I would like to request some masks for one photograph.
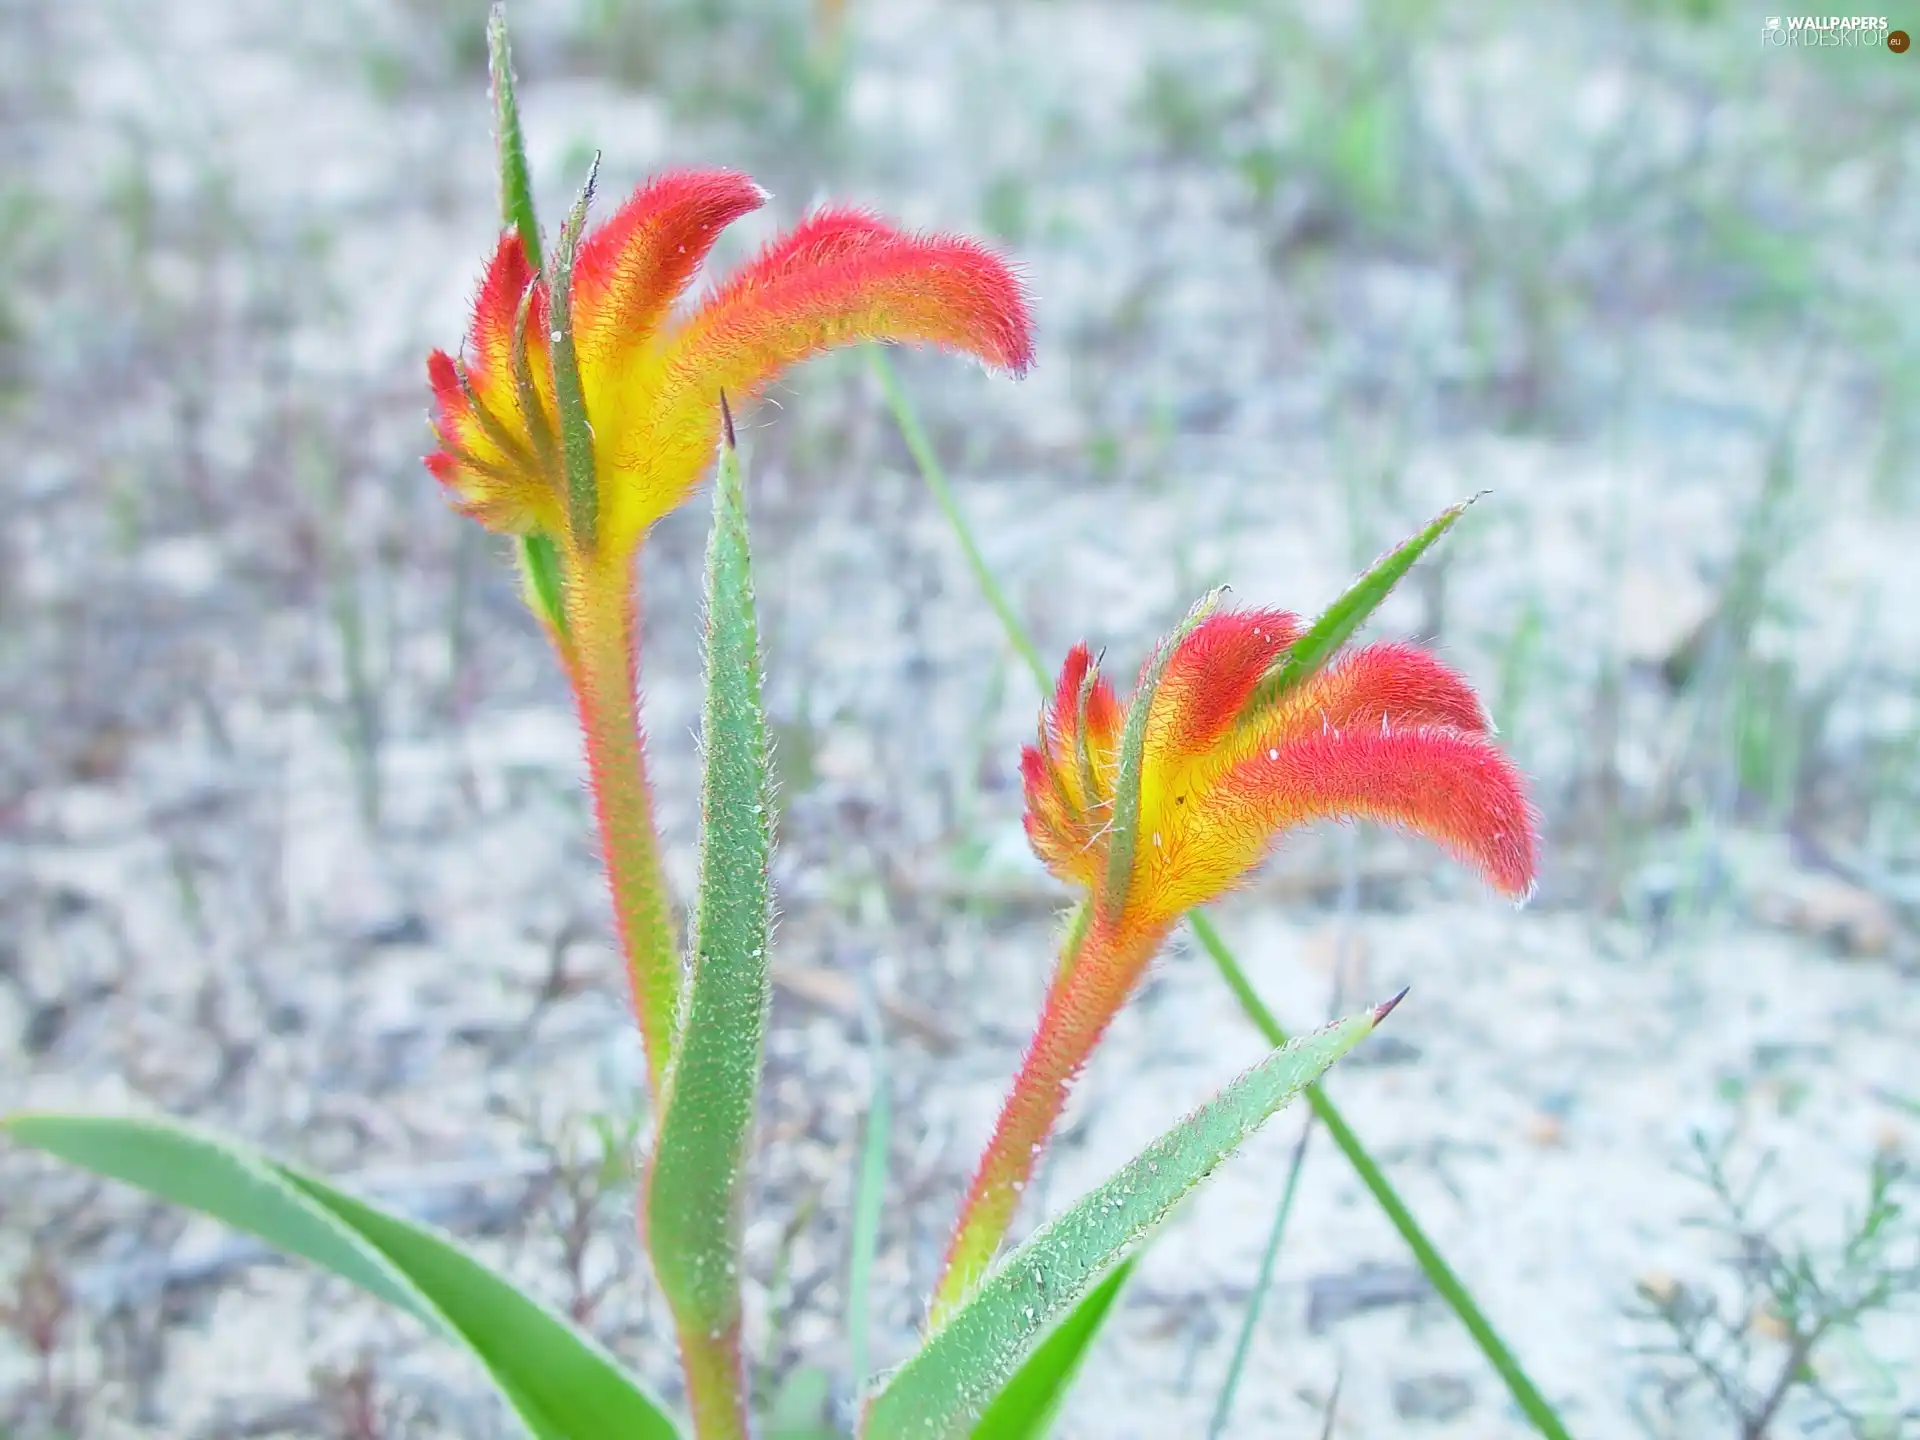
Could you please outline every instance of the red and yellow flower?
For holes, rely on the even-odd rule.
[[[640,187],[611,219],[581,239],[573,265],[569,315],[582,395],[593,438],[596,519],[594,535],[577,534],[569,515],[554,378],[552,306],[547,277],[535,271],[518,232],[503,234],[480,287],[462,359],[435,350],[428,360],[440,449],[426,461],[460,508],[496,531],[548,533],[576,552],[629,557],[649,526],[688,498],[711,459],[720,433],[720,397],[749,398],[787,366],[825,349],[862,340],[917,341],[971,353],[993,367],[1020,374],[1032,361],[1031,325],[1021,288],[1002,260],[973,240],[908,234],[857,208],[822,209],[768,246],[685,316],[671,314],[723,229],[762,204],[765,193],[743,174],[718,170],[668,173]]]
[[[1518,771],[1493,743],[1482,707],[1466,682],[1424,649],[1392,642],[1358,647],[1295,685],[1273,683],[1302,629],[1296,617],[1278,610],[1205,613],[1155,653],[1124,708],[1085,644],[1071,650],[1022,766],[1028,837],[1048,869],[1086,894],[1036,1032],[965,1204],[935,1299],[936,1319],[961,1298],[992,1258],[1073,1078],[1179,917],[1237,885],[1289,829],[1320,819],[1366,819],[1395,825],[1434,840],[1505,894],[1524,899],[1534,883],[1538,826]]]

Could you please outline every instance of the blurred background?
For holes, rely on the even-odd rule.
[[[1920,54],[1777,44],[1760,9],[1710,0],[1577,6],[889,0],[517,0],[511,14],[532,165],[551,226],[599,149],[603,206],[672,163],[746,168],[774,199],[722,240],[720,270],[828,196],[995,239],[1023,267],[1038,303],[1039,366],[1017,386],[941,356],[894,357],[985,549],[1050,664],[1085,637],[1124,670],[1207,587],[1305,612],[1451,501],[1489,491],[1375,624],[1429,642],[1471,676],[1535,784],[1550,836],[1540,896],[1517,914],[1427,847],[1375,829],[1300,834],[1217,919],[1267,1001],[1293,1027],[1412,984],[1411,1001],[1330,1084],[1352,1121],[1579,1436],[1920,1435],[1920,1061]],[[563,681],[521,604],[504,549],[452,515],[423,469],[426,348],[453,345],[497,227],[480,0],[0,0],[0,1101],[190,1115],[317,1167],[472,1240],[674,1391],[662,1309],[636,1257],[624,1157],[644,1121]],[[1015,765],[1038,705],[900,440],[862,355],[800,369],[744,420],[783,804],[778,987],[750,1242],[750,1340],[771,1400],[806,1418],[845,1404],[847,1215],[863,1114],[881,1082],[897,1116],[874,1304],[878,1363],[905,1354],[965,1179],[1033,1019],[1063,897],[1025,852]],[[39,1438],[508,1435],[473,1374],[384,1311],[209,1226],[11,1152],[0,1155],[0,1434]],[[1527,1434],[1502,1387],[1324,1136],[1314,1137],[1225,1434],[1483,1439]],[[1304,1120],[1290,1111],[1160,1236],[1058,1434],[1141,1438],[1206,1434]],[[1025,1222],[1087,1187],[1261,1050],[1206,958],[1182,939],[1159,964],[1083,1081]],[[658,529],[642,562],[647,716],[675,879],[692,879],[700,503]]]

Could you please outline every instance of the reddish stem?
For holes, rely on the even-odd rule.
[[[961,1301],[990,1264],[1013,1219],[1026,1184],[1062,1110],[1070,1085],[1171,928],[1165,924],[1142,929],[1096,917],[1088,926],[1075,954],[1063,959],[1034,1034],[964,1202],[931,1303],[930,1323],[937,1327]]]
[[[643,1039],[651,1091],[657,1108],[663,1097],[681,979],[669,901],[645,769],[644,740],[637,704],[637,608],[626,564],[598,561],[574,569],[566,589],[568,632],[561,649],[575,692],[586,748],[591,787],[621,949],[626,958],[635,1017]],[[744,1440],[749,1432],[738,1322],[715,1331],[675,1315],[680,1354],[696,1433],[703,1440]],[[644,1200],[638,1214],[645,1239]]]
[[[563,651],[577,701],[618,939],[627,964],[634,1012],[643,1040],[651,1092],[658,1103],[669,1059],[680,980],[680,966],[673,934],[670,903],[652,811],[637,701],[637,601],[631,596],[627,565],[599,562],[577,568],[567,588],[568,639]]]

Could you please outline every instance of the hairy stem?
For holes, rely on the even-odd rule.
[[[651,1093],[659,1101],[669,1058],[681,972],[672,933],[671,910],[646,774],[637,700],[637,610],[625,564],[598,560],[585,566],[566,590],[569,638],[566,656],[586,746],[590,782],[619,941],[627,963],[635,1016],[643,1039]]]
[[[679,1328],[679,1346],[694,1434],[700,1440],[747,1440],[751,1430],[745,1401],[747,1392],[740,1340],[740,1327],[737,1318],[731,1327],[709,1332]]]
[[[1063,1107],[1070,1085],[1171,927],[1157,926],[1147,930],[1116,927],[1097,915],[1083,927],[1077,924],[1067,934],[1068,953],[1056,975],[1036,1030],[977,1169],[951,1239],[931,1305],[930,1324],[937,1327],[984,1274],[1012,1223],[1021,1195]]]

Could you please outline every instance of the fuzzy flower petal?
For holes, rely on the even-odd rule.
[[[1271,714],[1255,721],[1260,736],[1277,738],[1325,730],[1379,729],[1384,722],[1395,728],[1438,726],[1473,734],[1487,734],[1490,725],[1478,697],[1462,678],[1431,653],[1411,644],[1388,642],[1369,645],[1349,653],[1305,685],[1285,696]]]
[[[1037,855],[1060,879],[1091,886],[1096,880],[1096,867],[1105,861],[1097,842],[1111,814],[1110,786],[1124,718],[1110,684],[1096,673],[1092,652],[1084,644],[1075,646],[1064,664],[1052,703],[1043,711],[1039,744],[1024,749],[1021,766],[1027,809],[1025,828]]]
[[[1107,924],[1132,933],[1154,932],[1239,883],[1287,829],[1324,819],[1369,819],[1400,826],[1433,839],[1507,893],[1523,897],[1531,888],[1536,860],[1536,822],[1518,772],[1488,738],[1485,714],[1467,682],[1427,651],[1406,644],[1375,644],[1352,651],[1251,716],[1245,710],[1260,681],[1300,635],[1299,621],[1282,611],[1217,611],[1187,633],[1168,657],[1152,694],[1138,693],[1131,704],[1149,703],[1140,770],[1140,799],[1125,882],[1101,912]],[[1023,758],[1028,833],[1037,855],[1061,878],[1086,887],[1102,904],[1108,888],[1121,708],[1108,696],[1103,708],[1102,765],[1077,768],[1073,707],[1089,663],[1084,645],[1071,653],[1042,726],[1041,744]]]
[[[716,381],[731,393],[753,394],[780,369],[827,348],[859,340],[919,341],[973,354],[985,363],[1020,376],[1032,362],[1031,320],[1018,283],[998,256],[970,238],[904,233],[865,211],[831,207],[818,212],[743,267],[696,312],[675,339],[669,367],[682,382]]]
[[[765,195],[743,174],[717,170],[670,173],[643,186],[606,222],[583,237],[573,266],[570,308],[581,391],[593,440],[594,522],[590,535],[569,535],[549,337],[549,296],[516,233],[502,237],[481,284],[461,362],[436,352],[429,362],[440,450],[427,462],[459,507],[495,529],[541,530],[571,544],[581,565],[596,551],[615,569],[631,556],[649,526],[689,497],[715,452],[722,393],[738,404],[756,393],[784,367],[833,346],[861,340],[920,341],[971,353],[989,365],[1018,374],[1032,361],[1031,323],[1021,286],[1003,261],[969,239],[908,234],[861,210],[825,209],[767,247],[680,324],[669,314],[726,226],[762,203]]]
[[[583,239],[574,267],[575,344],[585,353],[651,336],[690,282],[724,228],[764,203],[766,193],[745,175],[730,171],[673,172],[643,184],[613,216]]]
[[[1165,666],[1149,717],[1146,743],[1149,758],[1163,760],[1199,755],[1214,747],[1234,726],[1266,670],[1296,641],[1301,630],[1297,616],[1277,610],[1218,611],[1200,622],[1177,647]]]
[[[1537,859],[1536,823],[1519,774],[1498,748],[1480,736],[1438,729],[1360,730],[1315,735],[1261,751],[1227,771],[1207,793],[1192,797],[1192,818],[1142,850],[1142,905],[1158,914],[1175,916],[1227,890],[1262,859],[1280,833],[1326,819],[1363,819],[1395,826],[1430,839],[1476,870],[1495,888],[1519,900],[1531,892]]]
[[[684,501],[704,471],[719,432],[717,397],[751,398],[784,368],[830,348],[871,340],[927,343],[973,354],[987,364],[1019,375],[1032,363],[1031,325],[1022,291],[1003,261],[975,242],[949,236],[911,236],[861,211],[828,210],[816,214],[749,262],[689,317],[648,366],[648,390],[609,434],[611,467],[627,480],[609,499],[621,531],[642,529]]]
[[[522,333],[522,316],[530,372],[543,393],[543,402],[551,407],[551,364],[548,352],[548,298],[544,279],[533,269],[518,232],[504,232],[486,269],[475,300],[466,351],[469,376],[476,391],[503,420],[517,414],[513,358],[516,335]]]

